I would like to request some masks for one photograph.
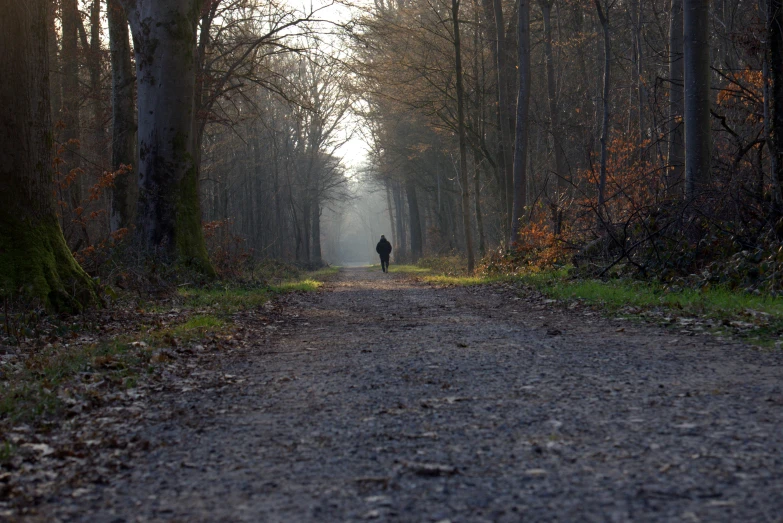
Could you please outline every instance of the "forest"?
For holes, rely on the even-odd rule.
[[[591,358],[634,334],[627,356],[684,398],[684,382],[703,383],[704,390],[733,390],[723,407],[713,401],[702,412],[731,412],[766,438],[781,427],[778,413],[758,420],[736,388],[759,386],[765,401],[780,405],[777,370],[783,325],[783,0],[326,0],[301,4],[290,0],[0,0],[0,498],[0,517],[74,517],[126,509],[125,500],[83,497],[153,446],[190,440],[181,468],[198,470],[205,459],[191,436],[129,431],[121,416],[98,430],[92,423],[144,403],[143,428],[207,401],[206,415],[178,418],[182,426],[212,427],[235,403],[231,391],[206,400],[212,390],[292,390],[273,410],[312,405],[314,390],[340,398],[336,419],[320,419],[311,445],[373,445],[379,434],[366,435],[348,411],[362,408],[340,385],[351,380],[374,406],[400,397],[364,418],[400,416],[412,409],[449,409],[449,427],[465,421],[471,403],[498,384],[478,379],[486,366],[505,369],[513,350],[528,350],[557,362],[557,378],[542,378],[541,409],[557,404],[551,435],[525,436],[542,460],[566,435],[557,423],[591,409],[572,398],[600,398],[632,364],[614,359],[604,367]],[[466,478],[465,469],[436,456],[394,460],[392,479],[357,467],[359,495],[406,491],[408,505],[353,506],[354,492],[305,516],[303,497],[290,514],[269,497],[256,506],[283,520],[415,519],[411,507],[436,516],[435,496],[400,478]],[[145,504],[145,519],[257,519],[220,503],[201,512],[180,501],[170,514],[163,504]],[[765,487],[732,484],[740,499],[716,484],[740,518],[760,519],[775,502]],[[691,374],[702,362],[690,352],[676,369],[665,367],[682,343],[720,352],[721,378]],[[503,512],[469,504],[443,513],[461,520],[503,520],[511,504],[499,490],[494,495]],[[561,403],[548,396],[572,381],[570,358],[602,376]],[[401,371],[389,379],[395,394],[376,397],[368,353]],[[560,456],[525,467],[524,478],[549,478],[574,464]],[[667,471],[687,455],[707,455],[678,440],[666,462],[651,465],[637,456],[634,466]],[[661,400],[676,427],[701,426],[682,405]],[[383,234],[393,246],[390,274],[377,266],[376,242]],[[402,398],[435,383],[451,395],[443,400]],[[608,492],[637,492],[628,498],[659,499],[620,478]],[[257,415],[255,424],[295,439],[296,430]],[[434,433],[417,417],[404,438],[429,440]],[[504,398],[523,397],[540,382],[530,375],[531,384],[495,392]],[[453,360],[451,375],[419,377],[425,359],[432,370]],[[620,509],[620,520],[656,507],[638,500]],[[713,505],[699,505],[695,513],[712,520],[732,520]],[[759,379],[746,367],[748,346],[759,351]],[[655,516],[669,521],[689,512],[676,503]],[[567,521],[580,512],[566,503],[549,515]],[[586,428],[584,447],[612,456]],[[222,444],[249,449],[245,434],[232,433]],[[515,361],[504,380],[527,374],[524,360]],[[604,520],[609,512],[594,499],[587,513]],[[139,482],[138,496],[157,496],[153,483]],[[714,451],[729,460],[745,452],[732,447]],[[393,356],[377,345],[385,337],[395,338]],[[683,465],[678,481],[702,477]],[[605,412],[626,412],[627,403],[610,403]],[[635,401],[648,402],[646,376]],[[308,359],[287,367],[282,353]],[[85,469],[114,471],[79,480]],[[292,443],[290,460],[309,459]],[[501,352],[478,350],[497,338]],[[106,441],[123,442],[110,459]],[[553,351],[550,340],[563,340],[564,353]],[[64,472],[46,476],[55,459]],[[265,465],[284,459],[271,450]],[[689,491],[676,499],[703,499]]]
[[[127,272],[141,273],[158,256],[208,276],[234,277],[263,260],[278,260],[312,268],[344,261],[340,236],[369,195],[386,209],[375,227],[388,232],[399,263],[452,254],[464,259],[467,271],[574,265],[589,275],[630,275],[663,281],[700,275],[702,280],[765,293],[781,291],[781,173],[776,118],[782,111],[778,11],[775,2],[581,1],[495,3],[401,2],[310,8],[245,0],[160,4],[66,0],[45,2],[45,21],[4,45],[13,50],[25,38],[47,48],[5,53],[9,70],[20,71],[3,81],[7,161],[4,175],[3,296],[31,293],[51,308],[87,305],[95,291],[85,274],[113,285]],[[147,35],[147,24],[168,18],[184,24],[182,34]],[[52,166],[33,177],[33,166]],[[21,147],[36,135],[37,147]]]

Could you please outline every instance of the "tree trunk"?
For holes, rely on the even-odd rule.
[[[56,0],[47,0],[47,27],[48,49],[49,76],[50,90],[50,103],[52,111],[52,121],[57,122],[60,118],[60,114],[62,102],[62,85],[60,79],[61,71],[58,70],[59,61],[58,52],[57,12],[58,8]]]
[[[685,139],[685,184],[686,200],[691,201],[699,196],[709,184],[711,159],[710,82],[709,17],[709,0],[684,0],[684,105]]]
[[[771,110],[772,114],[770,134],[772,138],[771,143],[772,184],[775,189],[775,199],[778,213],[783,213],[783,0],[768,0],[767,26],[769,47],[768,71],[771,82]]]
[[[139,185],[138,230],[143,246],[149,254],[159,253],[168,258],[176,258],[208,275],[215,275],[206,251],[201,222],[198,183],[198,165],[194,148],[195,117],[196,29],[201,0],[121,0],[128,14],[133,35],[137,74],[138,104]]]
[[[110,223],[112,232],[129,227],[134,223],[138,196],[138,187],[136,181],[136,137],[137,129],[134,111],[134,83],[127,17],[123,8],[116,0],[110,0],[107,10],[110,42],[112,77],[112,154],[111,167],[113,171],[119,173],[115,176],[111,205]]]
[[[513,187],[514,174],[513,165],[514,165],[511,129],[511,119],[508,113],[511,106],[508,88],[509,83],[506,77],[506,54],[507,50],[505,36],[506,31],[502,6],[502,0],[493,0],[493,4],[496,38],[496,53],[495,53],[497,73],[498,107],[498,113],[501,135],[501,154],[498,161],[502,166],[504,178],[504,191],[506,198],[506,206],[507,220],[511,218],[513,211],[514,196]]]
[[[80,130],[80,95],[78,49],[78,38],[79,14],[77,0],[61,0],[62,18],[62,43],[61,62],[62,70],[61,81],[63,98],[61,116],[64,128],[60,140],[65,149],[61,156],[63,163],[60,168],[63,176],[67,176],[75,170],[80,169],[81,164],[79,153],[81,137]],[[66,199],[72,210],[80,207],[82,198],[81,193],[81,176],[76,175],[68,188]],[[71,240],[72,224],[70,220],[64,223],[65,232]],[[83,246],[87,239],[82,236],[73,246],[76,251]]]
[[[398,263],[400,262],[407,261],[407,243],[406,230],[404,224],[404,205],[402,199],[401,188],[399,182],[396,182],[393,188],[393,194],[395,205],[396,229],[397,233],[398,245],[395,246],[397,255],[395,259]]]
[[[410,239],[411,262],[416,263],[422,255],[423,251],[422,231],[415,182],[410,175],[406,179],[405,190],[407,197],[409,211]]]
[[[387,178],[384,179],[384,183],[386,194],[390,229],[391,233],[392,243],[395,246],[397,246],[395,226],[393,212],[391,192],[390,185],[391,181]]]
[[[604,9],[599,0],[594,0],[601,25],[603,30],[604,50],[604,65],[602,99],[602,130],[600,140],[601,145],[600,162],[600,169],[598,193],[598,213],[599,223],[603,221],[604,217],[605,192],[607,172],[607,151],[609,127],[609,102],[611,55],[611,49],[608,6]]]
[[[473,179],[474,183],[474,192],[475,204],[476,222],[478,233],[478,238],[479,242],[478,249],[480,257],[483,257],[486,253],[486,243],[484,231],[483,216],[481,202],[481,184],[480,169],[481,157],[479,149],[474,149],[474,175]]]
[[[93,152],[93,161],[97,170],[96,174],[97,178],[102,175],[106,165],[106,153],[108,140],[104,123],[104,102],[101,92],[102,55],[101,44],[101,5],[105,0],[94,0],[90,9],[90,40],[87,64],[89,73],[92,111],[92,141],[91,148]]]
[[[681,196],[681,189],[684,178],[684,161],[683,128],[682,122],[684,111],[683,84],[684,75],[683,58],[683,0],[671,0],[669,46],[669,122],[668,126],[669,136],[669,144],[667,164],[666,189],[667,197],[677,197],[678,187]]]
[[[311,233],[312,245],[311,262],[319,266],[321,265],[322,261],[321,237],[320,224],[321,210],[317,196],[312,203]]]
[[[467,146],[465,133],[464,96],[463,76],[461,54],[459,11],[460,4],[458,0],[452,0],[451,6],[454,35],[455,65],[457,103],[457,116],[460,157],[460,179],[462,202],[462,215],[468,267],[468,273],[473,272],[475,262],[473,248],[470,209],[469,184],[467,170]]]
[[[530,0],[519,0],[518,27],[518,66],[519,86],[517,102],[516,135],[516,142],[514,158],[514,192],[511,231],[511,236],[509,240],[509,247],[513,246],[518,240],[526,205],[526,189],[527,179],[526,174],[529,133],[529,121],[528,121],[531,80],[530,45]]]
[[[561,132],[559,118],[559,107],[556,88],[554,58],[552,42],[551,11],[553,0],[538,0],[542,10],[544,29],[544,48],[547,78],[547,89],[550,119],[550,133],[552,137],[555,161],[556,179],[556,193],[555,204],[559,207],[561,195],[567,185],[567,178],[565,161],[561,139]]]
[[[77,264],[66,244],[58,223],[53,196],[52,137],[47,36],[47,0],[29,0],[25,2],[5,2],[0,23],[0,68],[5,76],[0,85],[0,296],[13,296],[20,288],[23,293],[39,299],[49,308],[55,310],[77,310],[97,302],[94,283]]]

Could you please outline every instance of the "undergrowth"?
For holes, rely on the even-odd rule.
[[[120,388],[132,386],[140,370],[149,362],[151,351],[146,344],[134,344],[116,341],[105,341],[100,343],[66,347],[50,346],[35,350],[22,361],[16,364],[20,368],[14,369],[3,368],[3,372],[8,374],[2,385],[3,389],[0,399],[0,418],[12,421],[31,421],[56,415],[77,402],[77,398],[88,403],[100,401],[97,386],[113,385]]]
[[[317,290],[338,269],[329,267],[308,273],[280,263],[265,265],[263,280],[185,285],[159,297],[151,296],[140,300],[127,295],[112,306],[113,312],[95,314],[90,317],[73,317],[69,319],[47,316],[44,311],[25,312],[23,327],[16,327],[22,317],[6,311],[5,324],[13,326],[0,333],[0,420],[0,431],[18,422],[42,423],[65,415],[74,408],[81,409],[100,404],[103,398],[111,392],[133,387],[143,375],[154,370],[155,366],[168,360],[165,351],[188,344],[200,344],[232,336],[234,313],[261,308],[276,295],[293,292],[309,292]],[[111,339],[101,335],[102,321],[115,322],[114,315],[125,317],[122,334]],[[0,463],[15,451],[0,435]]]

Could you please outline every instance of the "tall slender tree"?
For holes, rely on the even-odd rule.
[[[135,218],[138,192],[135,173],[137,159],[136,144],[136,135],[137,131],[134,100],[134,78],[131,59],[131,51],[127,15],[117,0],[109,0],[107,12],[111,55],[112,85],[112,170],[116,172],[111,203],[110,224],[112,231],[132,226]]]
[[[684,112],[685,134],[685,195],[688,202],[699,196],[708,185],[710,180],[711,152],[710,89],[709,0],[684,0],[683,6],[684,12],[683,26],[684,58]]]
[[[93,282],[77,264],[66,244],[58,222],[53,195],[52,147],[53,139],[51,122],[48,59],[47,0],[29,0],[25,2],[1,0],[0,8],[0,69],[6,75],[0,85],[0,294],[8,295],[19,291],[39,298],[49,307],[56,310],[80,309],[97,301]]]
[[[773,168],[773,186],[776,190],[775,199],[778,207],[777,212],[783,214],[783,0],[767,0],[768,4],[767,10],[768,56],[767,65],[771,82],[771,106],[772,118],[771,133],[772,137],[771,152],[773,156],[771,164]],[[779,231],[779,235],[783,235],[783,231]]]
[[[604,211],[607,170],[607,154],[609,127],[609,99],[611,63],[611,47],[609,17],[609,4],[602,5],[601,0],[594,0],[598,16],[602,27],[604,55],[602,98],[602,122],[600,144],[601,144],[600,161],[600,169],[598,189],[598,214],[599,222],[602,222],[604,218]]]
[[[683,48],[683,0],[671,0],[669,38],[669,93],[668,152],[666,184],[667,196],[675,196],[676,188],[680,186],[680,198],[682,195],[681,189],[684,178],[683,114],[684,110],[683,85],[684,75]]]
[[[451,0],[455,61],[456,88],[457,108],[457,118],[460,161],[460,182],[461,188],[463,225],[467,256],[468,272],[472,273],[475,266],[472,237],[472,229],[470,211],[470,205],[469,186],[467,170],[467,147],[465,131],[464,98],[465,98],[463,80],[462,53],[459,16],[460,0]]]
[[[519,84],[517,102],[514,162],[514,192],[511,231],[509,246],[513,246],[518,241],[526,204],[527,169],[529,133],[529,110],[531,83],[530,28],[530,0],[519,0],[518,13],[518,80]]]

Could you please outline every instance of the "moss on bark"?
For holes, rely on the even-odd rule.
[[[91,305],[99,303],[96,292],[96,284],[83,270],[74,259],[66,244],[56,219],[45,219],[33,224],[4,212],[0,214],[0,295],[9,297],[19,294],[39,299],[49,310],[77,312]]]
[[[175,231],[177,253],[181,261],[210,277],[214,277],[216,273],[209,259],[202,228],[198,189],[198,179],[196,167],[192,167],[186,174],[179,187],[179,197],[177,201],[176,224],[176,233]]]

